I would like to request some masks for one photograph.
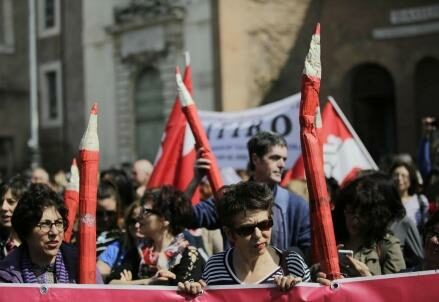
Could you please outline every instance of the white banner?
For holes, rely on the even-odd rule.
[[[273,103],[255,108],[237,112],[221,112],[199,111],[199,114],[220,167],[231,167],[235,169],[246,169],[248,162],[247,141],[255,134],[260,131],[272,131],[283,135],[288,144],[288,157],[286,169],[291,167],[301,153],[300,142],[299,108],[300,106],[300,93],[294,95]]]

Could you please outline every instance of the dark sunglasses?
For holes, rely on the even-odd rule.
[[[126,225],[129,226],[133,226],[137,223],[138,223],[141,218],[136,218],[138,219],[132,218],[130,218],[126,220]]]
[[[232,229],[237,234],[241,236],[248,236],[254,233],[256,226],[259,230],[263,231],[267,231],[271,229],[273,225],[273,220],[271,219],[267,219],[256,224],[250,225],[246,225]]]

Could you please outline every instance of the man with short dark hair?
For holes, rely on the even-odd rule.
[[[308,203],[295,193],[290,192],[279,186],[287,157],[287,143],[283,137],[273,132],[260,132],[249,140],[247,146],[249,154],[249,169],[251,173],[251,180],[267,184],[273,191],[274,196],[273,217],[274,223],[272,233],[271,244],[276,247],[282,249],[289,249],[297,247],[301,249],[303,253],[307,253],[310,246],[310,232],[309,209]],[[196,205],[193,209],[193,223],[190,227],[205,227],[209,229],[214,229],[220,227],[215,207],[214,200],[207,200]],[[209,164],[208,159],[200,158],[197,162],[197,167],[202,167],[205,171]],[[197,173],[199,178],[201,173]]]

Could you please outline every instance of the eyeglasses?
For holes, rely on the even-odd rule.
[[[233,231],[237,234],[241,236],[248,236],[254,233],[256,226],[259,230],[263,231],[267,231],[272,228],[273,224],[273,220],[271,219],[267,219],[256,224],[250,225],[244,225],[233,229]]]
[[[126,220],[126,225],[129,226],[133,226],[140,221],[141,217],[137,217],[139,218],[130,218]]]
[[[36,225],[42,231],[46,233],[47,233],[51,230],[53,225],[54,225],[56,229],[60,232],[63,232],[64,230],[64,221],[62,220],[57,220],[53,222],[49,220],[45,220],[47,221],[43,221]]]

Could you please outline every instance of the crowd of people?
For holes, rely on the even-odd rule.
[[[177,285],[180,291],[190,294],[200,294],[208,285],[254,284],[275,283],[280,290],[289,290],[299,283],[316,281],[327,285],[329,281],[311,252],[310,206],[306,199],[280,185],[287,158],[287,144],[283,137],[271,132],[259,132],[247,142],[249,158],[248,180],[226,185],[213,196],[203,180],[210,166],[210,161],[201,157],[196,161],[194,179],[186,192],[181,192],[169,185],[151,189],[145,188],[153,167],[147,160],[139,160],[132,165],[132,176],[121,169],[112,169],[100,172],[96,213],[97,263],[96,279],[98,283],[150,285]],[[439,268],[439,214],[422,191],[420,176],[412,162],[396,161],[388,171],[362,171],[356,178],[340,187],[328,179],[335,237],[339,249],[348,250],[352,253],[340,255],[340,271],[343,277],[372,276]],[[31,177],[15,176],[3,182],[0,188],[2,203],[0,219],[0,282],[29,283],[78,283],[77,252],[79,237],[74,235],[70,243],[64,242],[64,232],[68,226],[67,209],[62,199],[63,181],[52,183],[43,168],[34,169]],[[204,187],[201,201],[193,205],[191,199],[195,189],[200,183]]]

